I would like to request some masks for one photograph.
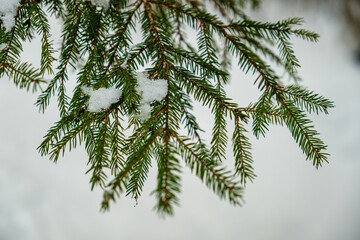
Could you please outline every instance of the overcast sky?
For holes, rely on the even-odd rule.
[[[186,169],[183,169],[182,182],[181,207],[176,208],[176,216],[160,219],[152,209],[156,200],[149,194],[155,187],[156,172],[151,172],[138,205],[134,207],[134,199],[123,197],[113,204],[109,213],[99,213],[102,192],[95,190],[90,192],[89,175],[85,175],[87,158],[82,146],[68,154],[55,165],[46,158],[40,156],[36,150],[47,130],[58,119],[54,104],[45,114],[39,114],[34,104],[37,96],[18,89],[5,78],[0,79],[0,240],[7,240],[122,239],[179,239],[305,240],[351,240],[360,239],[360,174],[359,106],[360,98],[360,65],[353,60],[353,43],[346,38],[341,21],[318,10],[305,9],[295,14],[306,18],[307,27],[322,35],[317,44],[296,40],[295,49],[302,66],[301,73],[304,85],[334,101],[337,108],[331,109],[329,115],[311,116],[324,141],[329,145],[330,163],[317,170],[306,159],[286,128],[272,127],[266,137],[258,140],[252,137],[254,164],[257,177],[254,182],[247,185],[245,195],[246,204],[242,207],[232,207],[226,202],[220,200]],[[239,71],[234,69],[228,93],[235,101],[246,105],[258,97],[250,80]],[[272,5],[268,3],[255,17],[263,19],[276,20],[294,15],[298,7],[279,4]],[[39,54],[39,50],[34,47],[26,49],[27,54],[23,59],[31,59]],[[207,125],[207,111],[196,110],[202,113],[199,122]]]

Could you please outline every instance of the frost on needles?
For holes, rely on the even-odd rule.
[[[104,189],[103,210],[109,209],[109,204],[122,195],[129,195],[137,199],[141,196],[144,184],[150,170],[157,171],[157,185],[152,193],[157,200],[155,208],[160,215],[171,215],[179,204],[182,170],[184,165],[218,196],[235,205],[242,205],[245,184],[256,179],[249,136],[253,133],[257,138],[266,136],[270,124],[287,127],[307,159],[317,168],[328,161],[327,145],[323,142],[308,115],[312,113],[327,114],[333,103],[329,100],[301,86],[299,71],[300,63],[294,52],[291,39],[297,37],[313,42],[318,40],[318,35],[301,27],[302,19],[294,17],[276,22],[261,22],[252,20],[246,13],[250,6],[258,6],[259,0],[209,0],[211,4],[203,1],[147,0],[117,1],[97,0],[0,0],[0,77],[7,76],[17,87],[40,92],[36,104],[44,112],[54,97],[59,111],[59,119],[49,130],[38,148],[39,152],[56,163],[65,152],[83,144],[88,154],[89,175],[91,188],[98,187]],[[247,74],[260,93],[257,100],[241,106],[228,97],[224,87],[229,81],[231,68],[238,68]],[[23,41],[32,41],[37,35],[41,42],[41,57],[39,69],[21,59]],[[51,14],[63,19],[62,42],[61,50],[57,52],[54,47],[48,18]],[[202,129],[197,120],[197,113],[192,110],[193,101],[201,103],[212,115],[212,129]],[[73,67],[77,69],[76,86],[71,89],[73,79],[67,74]],[[233,169],[226,169],[222,163],[228,158],[234,158]],[[202,139],[202,131],[211,131],[211,139]],[[187,29],[191,29],[191,34],[196,34],[196,40],[189,41]],[[231,148],[233,155],[228,154]]]

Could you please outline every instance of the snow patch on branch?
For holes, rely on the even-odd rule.
[[[88,95],[90,97],[87,103],[87,108],[89,112],[99,112],[110,107],[112,104],[118,102],[121,96],[122,92],[122,90],[117,88],[111,87],[113,88],[99,88],[98,90],[94,90],[90,87],[83,86],[81,89],[82,90],[84,94]]]
[[[110,8],[109,7],[109,0],[90,0],[93,5],[100,7],[104,7],[106,9]]]
[[[168,85],[167,81],[162,79],[152,80],[148,78],[147,72],[140,72],[136,73],[137,83],[136,89],[140,96],[141,96],[139,109],[140,111],[138,118],[142,120],[147,120],[151,115],[152,108],[151,105],[154,101],[161,101],[167,95],[168,89]],[[90,87],[84,86],[81,88],[82,92],[90,97],[87,103],[87,110],[90,112],[99,112],[110,107],[114,103],[118,102],[122,94],[122,90],[114,87],[110,88],[101,88],[94,90]]]
[[[162,79],[152,80],[148,78],[147,72],[140,72],[136,74],[137,81],[137,85],[136,89],[140,96],[141,96],[140,105],[140,110],[139,119],[145,120],[149,118],[151,116],[151,112],[152,108],[151,108],[150,104],[155,101],[161,101],[167,94],[168,90],[168,86],[167,81]]]
[[[12,30],[11,29],[14,25],[15,27],[15,17],[17,12],[17,8],[19,5],[20,0],[0,0],[0,18],[2,21],[2,25],[5,27],[6,31]]]

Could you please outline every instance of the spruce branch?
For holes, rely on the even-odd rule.
[[[313,113],[327,113],[334,105],[332,101],[299,85],[300,77],[300,64],[293,47],[292,38],[296,37],[312,42],[318,41],[319,36],[315,33],[300,27],[304,23],[301,18],[294,17],[275,22],[253,21],[246,13],[246,6],[258,7],[260,0],[210,0],[205,3],[201,1],[149,0],[121,1],[53,0],[23,0],[17,8],[14,17],[14,27],[4,27],[0,19],[0,76],[6,75],[20,88],[41,90],[36,104],[43,113],[55,95],[60,117],[48,131],[38,149],[39,154],[49,156],[54,163],[67,151],[84,143],[88,156],[88,171],[91,188],[100,187],[105,191],[101,210],[109,210],[109,204],[123,194],[132,196],[137,201],[141,195],[151,168],[157,166],[157,185],[152,193],[156,199],[155,209],[159,215],[173,215],[180,201],[182,162],[209,188],[217,195],[235,205],[241,205],[243,201],[243,185],[255,179],[250,138],[246,129],[252,128],[252,133],[258,138],[265,135],[271,125],[286,125],[295,140],[305,155],[317,168],[327,161],[326,146],[307,115]],[[251,76],[260,93],[257,101],[241,106],[228,97],[226,89],[231,84],[230,65]],[[41,37],[41,58],[39,69],[21,60],[23,41],[34,40],[34,34]],[[59,59],[53,58],[56,52],[50,32],[52,26],[48,19],[51,14],[63,19],[62,43]],[[213,115],[211,129],[204,129],[198,122],[198,114],[193,108],[194,102],[199,103]],[[229,157],[228,148],[229,140],[235,164],[232,171],[225,170],[223,162]],[[295,84],[282,85],[279,71],[283,71]],[[203,139],[201,133],[206,130],[211,132],[210,139]],[[52,74],[50,81],[43,81],[43,74]],[[71,76],[70,69],[76,69],[76,77]],[[190,40],[187,33],[194,34],[195,41]],[[76,82],[75,88],[70,83],[74,77]],[[179,134],[185,129],[187,136]],[[45,91],[39,88],[46,83]],[[281,68],[274,68],[273,63]]]
[[[31,3],[33,5],[32,9],[36,10],[30,13],[31,18],[32,17],[31,21],[34,26],[39,34],[42,34],[42,40],[41,38],[42,43],[41,58],[41,69],[39,73],[44,74],[46,70],[48,74],[52,74],[54,73],[52,69],[52,64],[55,60],[55,58],[51,55],[53,55],[55,51],[52,45],[54,41],[50,40],[51,36],[49,32],[50,30],[50,26],[45,15],[45,13],[39,6],[35,0],[32,0]]]
[[[41,89],[41,83],[45,83],[45,81],[41,79],[41,74],[34,68],[28,63],[24,62],[23,63],[19,62],[15,62],[17,63],[11,64],[3,63],[4,71],[4,72],[9,78],[13,78],[14,84],[20,88],[20,89],[25,88],[28,90],[32,87],[32,92],[35,92],[39,86]]]
[[[242,125],[238,116],[235,119],[235,129],[233,135],[232,142],[233,140],[233,149],[235,157],[235,170],[237,175],[238,173],[241,177],[241,183],[246,183],[247,179],[251,181],[253,181],[256,175],[254,174],[252,165],[253,161],[251,154],[251,145],[248,138],[243,134],[247,132]]]
[[[80,44],[78,38],[80,27],[81,16],[78,8],[74,8],[74,12],[70,12],[66,17],[65,23],[66,29],[65,27],[63,32],[64,46],[60,58],[60,64],[57,68],[58,70],[54,78],[49,83],[47,88],[39,97],[36,104],[42,112],[44,112],[50,101],[51,96],[54,94],[56,89],[58,89],[58,104],[60,108],[60,111],[64,117],[66,112],[67,100],[64,86],[65,82],[68,78],[67,73],[67,66],[71,64],[74,68],[80,49],[79,51]]]
[[[165,146],[158,144],[156,146],[157,153],[156,157],[158,160],[158,167],[159,165],[157,180],[158,178],[158,183],[156,189],[151,194],[155,194],[158,200],[154,208],[160,215],[174,215],[174,206],[179,205],[179,199],[177,195],[180,193],[180,176],[181,170],[179,161],[175,154],[176,150],[172,143],[168,140]]]
[[[104,171],[105,168],[109,168],[110,153],[109,152],[109,132],[110,130],[108,126],[109,119],[107,117],[95,128],[90,128],[92,138],[90,142],[93,142],[93,139],[96,139],[93,148],[89,148],[89,143],[87,149],[89,156],[89,163],[91,163],[91,166],[87,173],[92,171],[92,176],[90,180],[91,184],[91,190],[97,185],[104,186],[106,181],[107,177]]]
[[[295,104],[299,106],[303,109],[305,109],[310,113],[314,112],[317,114],[320,112],[328,113],[328,109],[334,107],[333,102],[329,100],[324,97],[317,94],[312,91],[307,90],[295,85],[291,85],[289,86],[280,90],[281,91],[287,95],[291,100],[295,102]]]
[[[120,168],[121,169],[124,165],[124,157],[121,149],[123,148],[125,140],[124,129],[120,123],[124,120],[120,118],[118,109],[115,109],[113,113],[112,112],[112,117],[114,120],[111,126],[111,130],[112,134],[110,134],[110,141],[111,157],[110,164],[111,174],[117,174]]]
[[[133,168],[142,158],[147,152],[156,139],[164,130],[163,128],[162,128],[158,130],[145,141],[143,145],[139,147],[140,148],[130,154],[127,160],[126,164],[120,173],[115,176],[115,177],[108,185],[109,188],[119,193],[124,192],[127,187],[127,183],[129,176],[129,175]],[[103,208],[105,207],[109,207],[107,206],[103,206]]]
[[[222,106],[218,104],[214,107],[215,116],[215,120],[213,128],[211,144],[211,154],[212,158],[221,161],[226,158],[226,150],[228,139],[226,127],[226,115],[224,114],[224,110]]]
[[[188,138],[179,136],[174,133],[171,133],[171,136],[177,141],[180,152],[186,163],[205,184],[217,194],[221,199],[225,199],[229,200],[231,204],[237,205],[241,205],[242,201],[242,188],[234,178],[230,172],[219,166],[216,162],[211,160],[210,155],[206,150],[206,148],[202,145],[194,146],[194,144],[190,143]]]
[[[328,153],[324,152],[327,148],[323,141],[317,137],[318,133],[311,124],[312,123],[301,110],[292,103],[292,102],[285,99],[283,95],[278,93],[276,97],[278,102],[279,102],[284,113],[290,117],[287,119],[286,124],[291,132],[293,137],[306,155],[307,159],[313,160],[313,165],[317,168],[323,164],[323,162],[327,162]]]

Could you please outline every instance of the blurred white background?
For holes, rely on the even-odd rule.
[[[56,164],[38,154],[36,149],[48,129],[58,119],[54,104],[42,115],[34,105],[36,95],[18,89],[6,78],[0,79],[0,231],[0,240],[127,239],[179,239],[306,240],[360,240],[360,130],[359,126],[360,108],[360,64],[354,58],[355,42],[351,40],[340,13],[336,8],[329,8],[275,1],[264,2],[260,11],[253,14],[254,18],[273,21],[292,16],[303,16],[307,22],[304,27],[317,32],[321,37],[319,43],[311,43],[300,40],[294,40],[295,51],[302,66],[300,73],[304,80],[302,84],[334,101],[336,106],[329,115],[311,116],[324,141],[329,145],[330,161],[317,171],[305,157],[285,127],[272,127],[266,137],[258,140],[252,136],[254,164],[257,177],[254,182],[247,185],[245,193],[246,204],[242,207],[233,207],[221,200],[201,183],[199,179],[184,168],[182,178],[181,207],[176,208],[176,216],[160,219],[152,209],[156,200],[149,194],[155,187],[156,170],[151,172],[137,207],[133,199],[123,197],[111,206],[110,213],[99,213],[102,194],[99,190],[90,191],[89,175],[85,175],[87,158],[82,146],[69,153]],[[244,77],[234,64],[234,71],[228,93],[235,101],[245,105],[257,98],[251,77]],[[40,46],[27,45],[25,59],[38,59]],[[205,112],[198,121],[207,125],[207,116]]]

